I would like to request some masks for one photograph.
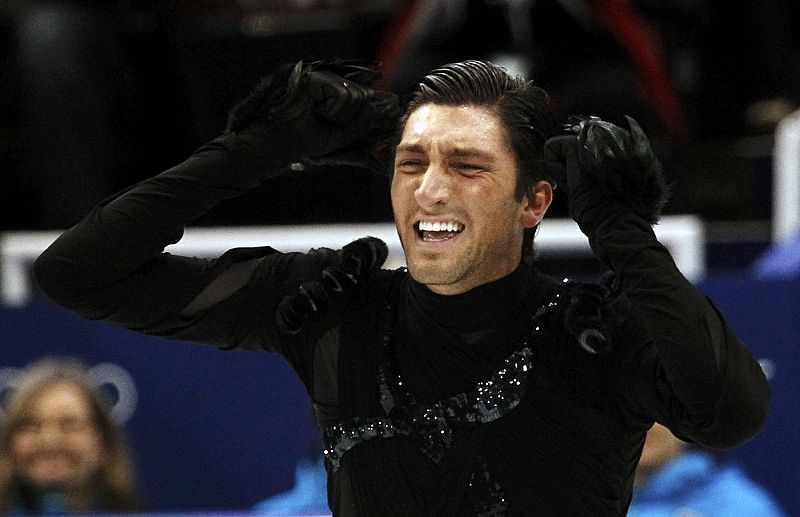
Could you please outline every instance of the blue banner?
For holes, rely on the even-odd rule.
[[[107,382],[125,426],[142,484],[153,511],[240,511],[249,509],[258,501],[292,487],[296,459],[318,445],[319,436],[311,423],[309,397],[286,363],[274,354],[250,352],[225,352],[213,348],[150,337],[102,323],[87,321],[41,299],[25,309],[0,309],[0,384],[8,386],[15,370],[43,356],[69,356],[79,358]],[[800,442],[800,402],[795,395],[800,379],[797,350],[800,345],[800,281],[756,281],[746,278],[719,278],[706,281],[700,286],[726,314],[742,339],[749,344],[769,374],[773,392],[772,407],[764,433],[723,457],[740,463],[751,476],[773,493],[789,515],[800,515],[800,495],[794,491],[800,484],[800,454],[794,446]]]

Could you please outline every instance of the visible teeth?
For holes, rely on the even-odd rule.
[[[418,227],[420,231],[435,231],[460,232],[464,227],[460,224],[452,221],[442,222],[420,221]]]

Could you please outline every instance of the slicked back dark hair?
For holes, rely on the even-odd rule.
[[[520,200],[525,193],[530,193],[535,183],[541,180],[553,181],[548,175],[543,163],[543,147],[547,139],[556,134],[557,125],[549,104],[549,95],[532,82],[519,77],[513,77],[503,68],[486,61],[469,60],[445,65],[431,72],[423,78],[411,92],[395,143],[399,143],[402,132],[411,113],[425,104],[433,104],[454,106],[469,105],[486,107],[495,113],[503,126],[515,157],[518,172],[517,183],[517,195]],[[528,261],[532,256],[532,245],[536,227],[525,231],[523,242],[523,256]]]

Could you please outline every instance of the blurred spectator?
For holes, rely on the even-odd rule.
[[[254,513],[273,516],[319,516],[331,514],[327,498],[327,474],[324,464],[324,458],[322,454],[314,456],[303,457],[299,459],[295,469],[295,476],[293,488],[285,492],[274,495],[258,503],[253,509]]]
[[[710,453],[694,448],[688,448],[687,444],[677,438],[665,427],[656,423],[648,433],[636,475],[633,497],[628,513],[628,517],[721,517],[744,516],[777,517],[785,515],[770,495],[753,481],[738,466],[719,464]]]
[[[29,365],[16,379],[5,404],[0,432],[0,513],[17,515],[32,514],[44,515],[88,513],[119,513],[133,511],[139,508],[131,462],[123,440],[122,431],[111,418],[106,400],[83,366],[74,361],[46,359]]]
[[[757,258],[752,267],[752,271],[755,277],[761,279],[788,279],[800,277],[800,231],[797,231],[792,237],[783,241],[775,242],[761,255]]]
[[[317,437],[312,439],[304,455],[299,458],[295,468],[294,486],[289,490],[274,495],[257,503],[253,509],[254,513],[273,516],[326,516],[331,514],[327,494],[327,475],[321,441]],[[313,408],[309,408],[309,425],[314,425]]]

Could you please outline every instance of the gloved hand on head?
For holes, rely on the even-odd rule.
[[[300,162],[376,167],[372,157],[375,147],[386,141],[392,134],[402,113],[397,96],[389,92],[377,91],[370,87],[380,75],[372,62],[335,60],[306,63],[301,61],[281,66],[260,81],[249,96],[236,105],[230,112],[226,132],[240,133],[279,132],[283,145],[288,142],[293,160]]]
[[[592,238],[597,228],[611,217],[622,212],[633,213],[651,224],[656,224],[668,197],[668,190],[660,163],[653,152],[648,139],[637,122],[630,117],[626,117],[630,131],[593,117],[570,117],[565,134],[551,138],[545,144],[544,156],[547,170],[556,178],[556,182],[568,191],[570,216],[575,220],[586,235]]]

